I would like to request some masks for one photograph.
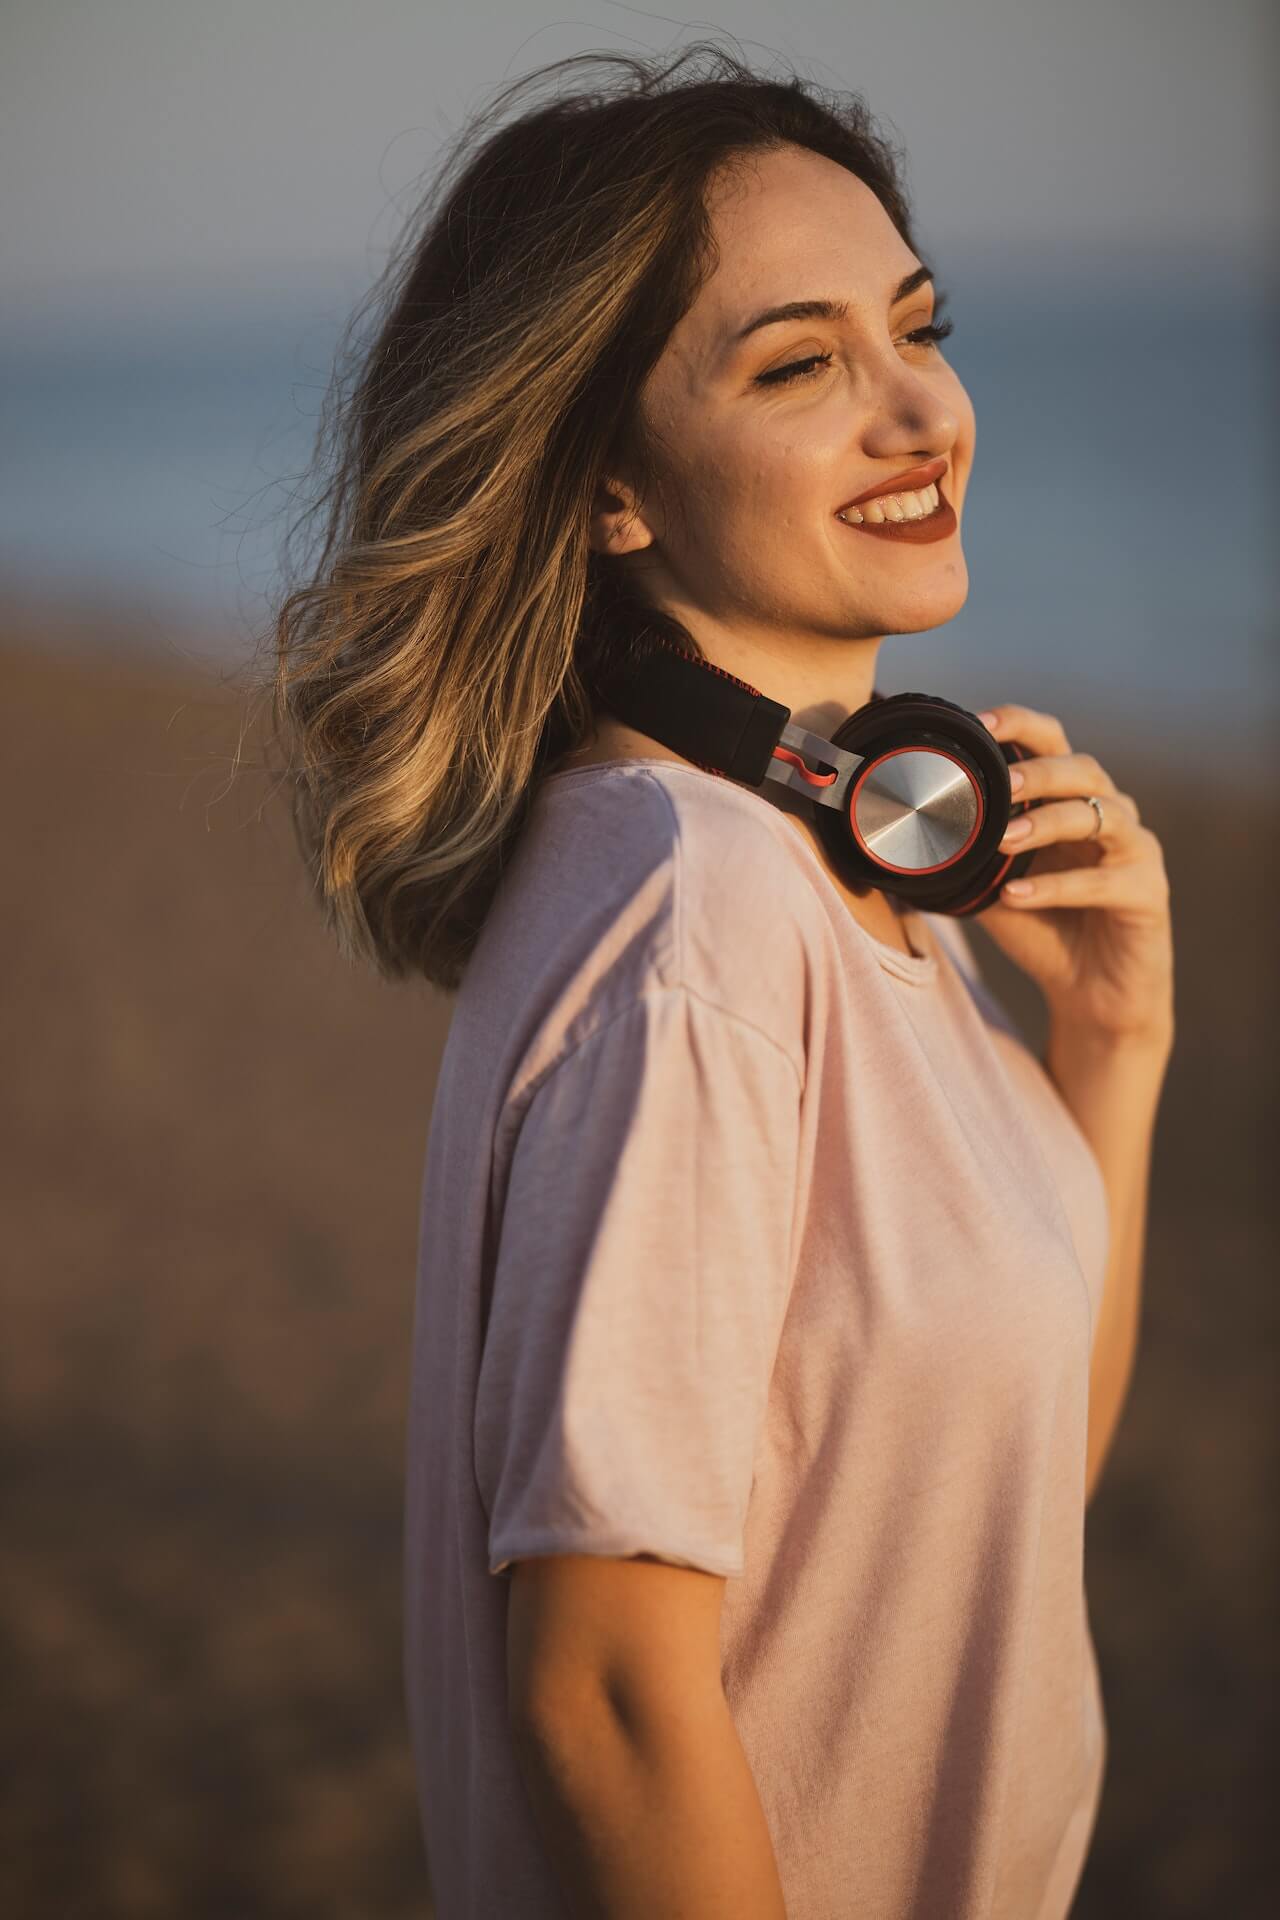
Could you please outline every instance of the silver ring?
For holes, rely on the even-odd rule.
[[[1088,803],[1093,809],[1096,816],[1096,824],[1092,833],[1087,838],[1096,838],[1103,828],[1103,813],[1101,800],[1095,796],[1085,796]]]

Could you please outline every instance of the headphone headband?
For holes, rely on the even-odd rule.
[[[990,903],[1000,883],[1025,871],[1032,854],[1005,855],[998,848],[1010,818],[1027,804],[1012,800],[1008,763],[1026,756],[1021,744],[997,742],[972,712],[945,699],[920,693],[876,694],[841,723],[829,740],[791,722],[791,710],[728,671],[685,652],[659,630],[648,628],[639,649],[634,639],[596,671],[594,692],[605,709],[698,766],[759,789],[770,778],[806,794],[829,864],[849,885],[879,888],[927,910],[966,915]]]
[[[664,635],[650,631],[654,651],[641,659],[627,658],[609,666],[597,681],[600,700],[620,719],[696,763],[758,787],[766,780],[774,750],[790,717],[790,709],[725,670],[678,650]]]

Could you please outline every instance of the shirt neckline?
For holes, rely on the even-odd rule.
[[[937,938],[926,918],[918,909],[908,908],[902,916],[912,942],[923,950],[908,954],[870,934],[848,910],[820,857],[800,834],[792,834],[787,837],[810,864],[819,881],[834,894],[840,909],[870,948],[881,967],[908,983],[923,985],[935,979],[939,971]],[[715,780],[721,788],[729,789],[752,806],[758,806],[771,815],[776,811],[767,800],[743,784],[687,764],[671,761],[658,756],[625,755],[554,771],[541,777],[538,790],[544,791],[552,785],[633,768],[656,770],[701,780]]]

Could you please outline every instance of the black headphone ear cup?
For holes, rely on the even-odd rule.
[[[939,895],[937,903],[928,909],[957,917],[966,917],[980,912],[997,902],[998,890],[1008,881],[1020,878],[1027,871],[1035,857],[1035,849],[1012,853],[1003,853],[997,848],[984,863],[951,892]],[[1030,756],[1020,742],[996,742],[1008,766]],[[1037,804],[1011,798],[1008,817],[1012,819]]]
[[[1009,880],[1020,878],[1030,865],[1034,855],[1034,851],[1009,855],[998,853],[990,857],[981,873],[976,875],[960,889],[948,895],[941,896],[924,910],[964,918],[976,914],[997,903],[998,890]]]
[[[979,821],[970,846],[940,872],[910,874],[892,872],[870,857],[858,843],[848,814],[843,809],[815,806],[813,817],[832,867],[853,887],[875,887],[925,911],[959,914],[976,911],[988,903],[995,888],[1013,875],[1016,862],[1027,863],[1031,855],[1003,855],[998,849],[1010,817],[1024,808],[1013,800],[1008,773],[1010,761],[1024,756],[1018,744],[998,742],[972,712],[940,697],[908,692],[890,696],[876,696],[848,717],[830,737],[833,744],[872,759],[908,747],[941,752],[959,763],[971,777],[979,797]]]

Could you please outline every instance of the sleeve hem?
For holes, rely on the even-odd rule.
[[[723,1577],[741,1577],[744,1565],[741,1553],[685,1541],[656,1543],[649,1539],[632,1536],[602,1536],[597,1533],[579,1535],[561,1530],[553,1532],[545,1530],[490,1544],[487,1570],[494,1575],[509,1574],[514,1559],[562,1554],[578,1554],[607,1558],[631,1558],[643,1553],[671,1563]]]

